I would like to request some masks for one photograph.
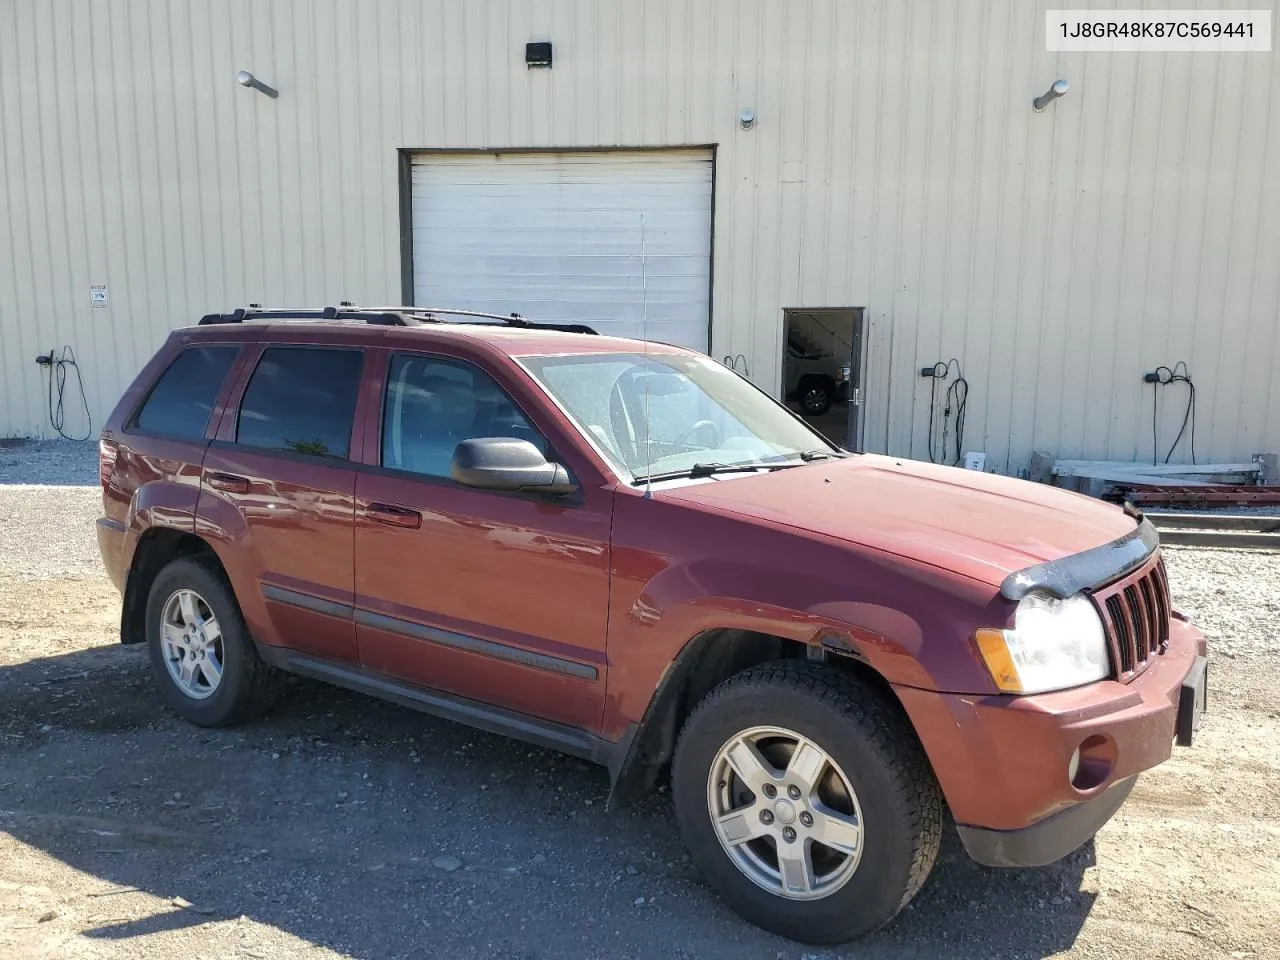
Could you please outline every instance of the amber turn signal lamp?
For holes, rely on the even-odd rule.
[[[1014,693],[1021,692],[1022,684],[1016,668],[1005,641],[1003,630],[984,628],[976,631],[975,638],[980,653],[986,666],[998,688],[1003,692]]]

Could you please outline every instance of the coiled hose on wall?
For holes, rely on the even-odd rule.
[[[37,357],[36,363],[49,369],[48,395],[48,414],[51,425],[60,437],[67,440],[82,441],[90,439],[93,434],[93,422],[88,404],[81,371],[74,352],[69,345],[64,345],[60,355],[52,348],[48,354]],[[74,373],[87,425],[85,435],[75,436],[65,433],[65,394],[70,370]]]

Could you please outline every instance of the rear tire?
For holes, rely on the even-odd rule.
[[[171,562],[158,573],[149,592],[146,611],[146,635],[153,675],[166,701],[183,719],[201,726],[228,726],[261,715],[275,703],[281,688],[282,676],[260,658],[231,589],[217,565],[207,558],[189,557]]]
[[[681,732],[673,763],[672,790],[677,817],[689,852],[708,883],[745,919],[774,933],[809,944],[838,944],[879,929],[900,912],[924,884],[937,858],[942,830],[942,797],[921,746],[900,711],[880,691],[834,668],[804,661],[781,661],[750,668],[719,685],[698,705]],[[748,785],[752,758],[764,761],[753,791]],[[802,775],[807,768],[820,783],[811,793]]]

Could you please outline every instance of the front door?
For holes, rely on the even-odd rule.
[[[539,718],[595,731],[603,707],[612,491],[584,485],[578,494],[556,500],[528,494],[485,491],[454,484],[449,475],[453,450],[462,439],[492,436],[527,438],[556,460],[544,435],[492,376],[462,359],[394,352],[387,359],[378,453],[358,472],[356,494],[356,625],[361,664],[369,670]]]
[[[353,620],[354,584],[352,546],[356,468],[349,458],[363,354],[359,349],[290,345],[267,347],[255,363],[238,406],[228,414],[204,457],[199,520],[210,539],[227,541],[231,547],[221,553],[250,630],[259,643],[288,647],[310,655],[354,664],[358,661]]]

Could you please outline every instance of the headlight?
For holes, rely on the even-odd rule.
[[[1063,601],[1038,592],[1021,599],[1016,610],[1013,630],[979,629],[975,638],[982,657],[999,689],[1005,692],[1027,694],[1070,688],[1105,678],[1111,671],[1103,625],[1092,603],[1086,597],[1077,595]]]

